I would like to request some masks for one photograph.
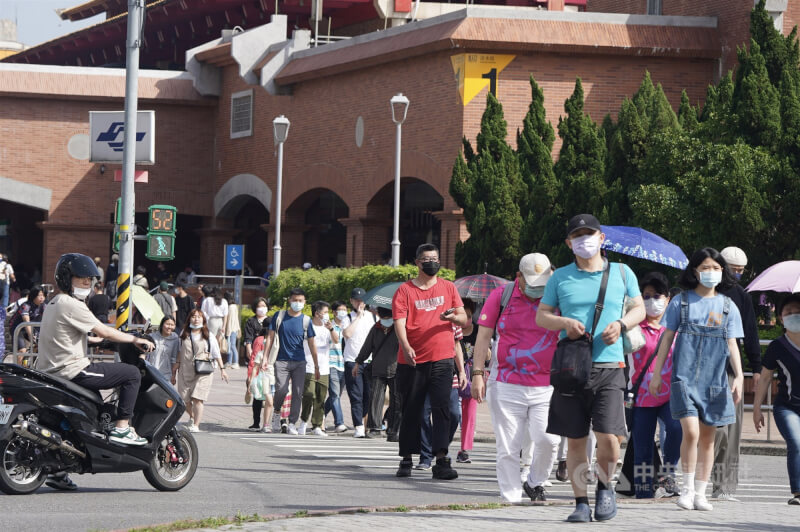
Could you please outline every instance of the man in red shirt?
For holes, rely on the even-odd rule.
[[[455,352],[452,325],[464,326],[468,323],[462,301],[453,283],[436,277],[440,266],[438,248],[432,244],[422,244],[417,249],[415,263],[419,269],[418,276],[400,286],[393,297],[392,308],[396,334],[399,341],[397,383],[402,399],[403,411],[399,437],[399,453],[402,458],[396,476],[410,477],[413,463],[411,456],[420,452],[421,421],[426,395],[430,394],[432,421],[432,450],[437,459],[432,469],[434,479],[451,480],[459,476],[451,466],[451,461],[447,454],[450,441],[450,420],[449,403],[454,371]]]

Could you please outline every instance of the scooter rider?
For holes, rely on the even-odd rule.
[[[70,380],[76,384],[92,390],[119,388],[118,417],[115,428],[109,435],[109,441],[120,444],[140,446],[148,444],[146,439],[138,436],[133,428],[129,425],[141,381],[141,375],[135,366],[119,363],[91,363],[87,355],[88,332],[117,343],[132,343],[144,351],[154,350],[153,342],[117,330],[102,323],[93,315],[84,302],[91,290],[94,279],[101,276],[94,261],[86,255],[70,253],[61,256],[56,265],[55,280],[61,292],[48,303],[43,316],[39,339],[39,353],[35,365],[37,370]],[[59,489],[76,489],[75,484],[65,475],[58,475],[50,478],[47,485]]]

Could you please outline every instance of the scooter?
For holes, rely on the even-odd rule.
[[[161,491],[178,491],[192,480],[198,465],[198,449],[194,437],[186,428],[176,426],[186,408],[178,393],[158,370],[140,358],[137,348],[131,344],[122,344],[118,346],[121,362],[136,365],[141,371],[142,379],[131,422],[137,433],[149,441],[145,446],[130,446],[111,442],[108,438],[116,420],[117,398],[113,392],[105,402],[99,393],[79,386],[68,380],[17,365],[0,363],[0,491],[13,495],[32,494],[45,482],[47,475],[63,472],[79,474],[114,473],[141,471],[152,486]]]

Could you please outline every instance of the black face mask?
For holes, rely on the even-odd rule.
[[[426,275],[431,276],[436,275],[440,268],[440,262],[421,262],[421,269]]]

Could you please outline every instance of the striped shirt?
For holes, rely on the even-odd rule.
[[[339,342],[332,344],[329,351],[330,362],[330,367],[338,370],[342,372],[344,371],[343,343],[343,331],[349,324],[349,319],[345,318],[340,326],[335,320],[333,321],[334,331],[338,334]]]

